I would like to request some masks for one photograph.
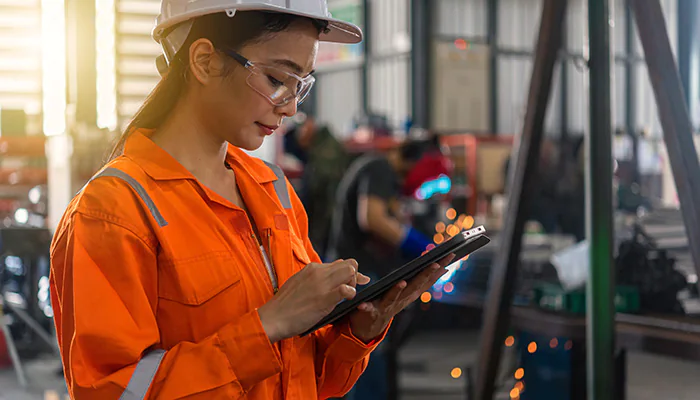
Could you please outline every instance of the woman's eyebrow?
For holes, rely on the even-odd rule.
[[[287,67],[293,70],[297,75],[301,75],[303,73],[303,69],[300,65],[293,61],[286,59],[276,59],[271,61],[274,62],[272,63],[279,65]],[[309,75],[313,74],[316,70],[312,70],[308,75]]]

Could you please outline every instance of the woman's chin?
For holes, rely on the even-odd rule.
[[[234,144],[235,146],[247,151],[255,151],[259,149],[263,145],[264,141],[264,137],[257,137],[253,138],[251,137],[244,141],[242,141],[238,144]]]

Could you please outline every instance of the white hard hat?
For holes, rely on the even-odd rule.
[[[320,36],[321,41],[341,43],[359,43],[362,39],[362,31],[356,25],[332,18],[328,8],[326,0],[162,0],[160,14],[156,20],[156,25],[152,33],[153,39],[162,46],[165,58],[169,62],[185,42],[192,26],[193,19],[202,16],[215,13],[224,12],[230,17],[234,16],[237,11],[263,11],[276,12],[301,16],[329,22],[328,32],[322,32]]]

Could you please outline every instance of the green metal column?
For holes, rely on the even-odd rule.
[[[610,6],[609,0],[588,0],[588,23],[589,32],[590,126],[587,138],[588,156],[586,162],[587,238],[590,245],[590,258],[589,279],[587,288],[587,397],[591,400],[612,400],[615,396],[614,373],[615,373],[614,350],[615,327],[614,322],[614,274],[612,252],[614,236],[613,231],[612,176],[613,172],[612,149],[611,97]]]

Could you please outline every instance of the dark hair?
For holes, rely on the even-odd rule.
[[[434,140],[433,138],[425,140],[409,140],[401,144],[399,148],[399,152],[403,161],[408,162],[416,162],[422,158],[425,153],[433,149],[434,149]]]
[[[295,21],[310,21],[320,34],[328,29],[328,22],[282,13],[255,11],[241,11],[230,17],[225,13],[216,13],[203,16],[196,19],[185,42],[170,64],[168,70],[163,74],[161,79],[145,100],[120,137],[111,154],[110,160],[115,158],[121,154],[125,143],[130,134],[137,128],[158,129],[172,111],[185,89],[186,85],[189,63],[189,47],[197,40],[201,38],[209,39],[217,50],[224,48],[238,51],[247,44],[264,41],[272,35],[287,30]],[[223,74],[230,72],[225,70]]]

